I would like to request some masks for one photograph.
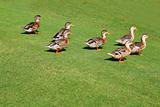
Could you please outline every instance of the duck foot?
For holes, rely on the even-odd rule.
[[[62,53],[60,52],[56,52],[56,55],[60,55]]]
[[[99,49],[96,50],[97,52],[102,50]]]
[[[35,32],[35,34],[38,34],[38,32]]]
[[[56,51],[56,55],[60,55],[61,53],[59,49]]]
[[[140,56],[142,56],[144,55],[140,52],[138,52],[139,57]]]
[[[123,61],[119,61],[120,63],[124,63],[124,59]]]
[[[100,50],[97,46],[96,51],[101,51],[101,48]]]
[[[124,58],[122,58],[120,59],[119,60],[120,63],[124,63]]]

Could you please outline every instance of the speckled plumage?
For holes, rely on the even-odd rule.
[[[140,54],[142,50],[144,50],[146,47],[146,39],[149,37],[146,35],[142,35],[141,40],[141,42],[135,42],[130,45],[130,47],[132,51],[132,53],[136,53]]]
[[[118,59],[119,61],[123,61],[126,56],[130,55],[131,51],[130,47],[129,47],[132,43],[128,41],[125,45],[124,47],[118,48],[110,53],[107,54],[111,56],[115,59]]]
[[[56,54],[57,53],[63,49],[69,44],[68,35],[70,32],[70,30],[66,30],[62,35],[61,37],[63,38],[61,38],[52,40],[50,44],[49,43],[48,48],[52,50],[56,50]]]
[[[136,35],[134,35],[136,28],[137,27],[131,27],[130,30],[129,34],[123,36],[119,39],[115,41],[120,44],[124,44],[128,41],[132,42],[134,40],[134,36]]]
[[[72,26],[71,22],[66,22],[65,25],[65,27],[60,29],[59,32],[58,32],[53,36],[53,40],[55,40],[62,39],[64,34],[66,31],[66,29],[68,33],[69,31],[71,34],[71,26]]]
[[[29,33],[36,31],[40,26],[40,22],[41,16],[40,15],[36,15],[35,18],[35,22],[30,22],[29,24],[25,25],[26,26],[22,29],[25,31]]]
[[[97,37],[98,38],[93,38],[88,40],[87,42],[86,40],[86,45],[90,47],[94,48],[102,46],[105,42],[106,41],[101,38]]]
[[[99,49],[97,48],[105,44],[106,42],[106,34],[108,34],[108,32],[104,30],[103,29],[101,36],[103,37],[95,37],[87,40],[85,43],[88,47],[92,48],[96,48]]]
[[[68,42],[68,39],[59,39],[61,40],[56,40],[52,42],[48,45],[48,48],[52,50],[56,50],[58,52],[67,46]]]
[[[70,36],[71,33],[69,29],[66,29],[62,32],[61,32],[54,37],[52,41],[62,39],[66,38],[64,37],[65,35],[67,39],[69,34]],[[66,34],[67,34],[67,35],[66,36]]]

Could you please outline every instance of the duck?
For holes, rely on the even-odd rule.
[[[40,15],[36,15],[35,17],[35,21],[33,22],[31,22],[24,27],[23,30],[28,33],[33,33],[34,32],[35,34],[35,30],[37,33],[37,30],[40,26],[40,22],[41,16]]]
[[[106,30],[102,30],[101,33],[101,37],[96,37],[89,39],[86,41],[85,42],[86,45],[91,48],[96,48],[96,50],[99,50],[99,46],[100,47],[105,44],[107,40],[106,37],[107,34],[111,34]]]
[[[59,31],[60,32],[58,32],[53,36],[53,40],[57,39],[58,38],[62,38],[58,36],[62,36],[65,31],[65,30],[69,30],[71,35],[71,27],[74,26],[71,22],[66,22],[63,29],[62,27]]]
[[[118,62],[124,62],[125,57],[126,57],[131,54],[131,50],[130,45],[133,43],[129,41],[127,41],[124,47],[118,48],[110,53],[106,53],[111,56],[113,56],[111,57],[120,61]]]
[[[141,37],[141,41],[139,42],[135,42],[130,45],[131,51],[131,53],[135,53],[139,55],[141,55],[142,49],[143,51],[146,47],[146,39],[149,37],[145,34],[144,33]]]
[[[135,36],[135,31],[138,29],[134,26],[133,25],[130,29],[129,34],[122,36],[120,39],[116,40],[116,42],[123,45],[128,41],[133,41]]]
[[[49,49],[51,50],[55,50],[57,55],[58,54],[59,54],[61,50],[65,48],[68,44],[69,43],[68,36],[68,35],[70,32],[69,31],[64,33],[64,38],[56,40],[53,40],[48,46]]]
[[[67,39],[69,34],[70,36],[71,32],[69,29],[67,29],[62,32],[64,33],[62,33],[57,36],[53,38],[51,42],[57,40],[66,38],[63,36],[67,36]]]

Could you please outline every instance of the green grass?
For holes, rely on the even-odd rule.
[[[160,44],[160,20],[160,0],[87,0],[25,0],[1,0],[0,3],[0,78],[0,107],[160,107],[160,61]],[[105,60],[111,57],[106,54],[117,48],[119,46],[114,46],[115,42],[114,41],[127,32],[131,25],[135,25],[138,29],[135,41],[139,40],[142,33],[148,33],[147,47],[144,51],[142,56],[128,56],[125,63],[121,64],[118,62],[107,60]],[[76,26],[72,28],[73,33],[70,39],[70,44],[62,54],[58,56],[51,52],[46,52],[47,48],[45,47],[51,39],[52,35],[58,31],[63,26],[66,21],[70,21]],[[101,29],[106,29],[112,34],[107,37],[108,41],[103,50],[97,52],[94,50],[85,50],[83,42],[90,37],[99,36]],[[35,14],[40,14],[42,17],[41,26],[38,35],[29,35],[20,34],[23,32],[22,27],[28,22],[32,21]]]

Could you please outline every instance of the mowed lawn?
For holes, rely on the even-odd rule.
[[[0,107],[160,107],[160,0],[67,0],[1,0],[0,3],[0,79]],[[149,37],[147,41],[147,47],[143,52],[143,56],[131,55],[126,58],[125,63],[122,64],[116,61],[109,60],[110,56],[106,54],[119,47],[115,45],[115,40],[124,34],[128,33],[128,28],[133,25],[138,29],[136,33],[135,41],[139,41],[142,34],[146,32]],[[61,55],[57,55],[53,52],[47,52],[48,48],[46,47],[54,34],[62,27],[66,21],[70,21],[75,25],[72,29],[72,34],[70,37],[70,43]],[[108,40],[103,49],[100,51],[84,49],[85,46],[84,41],[91,37],[100,36],[101,29],[107,29],[111,34],[107,36]],[[23,32],[22,27],[33,19],[36,14],[42,15],[41,25],[39,34],[31,35],[22,34]]]

